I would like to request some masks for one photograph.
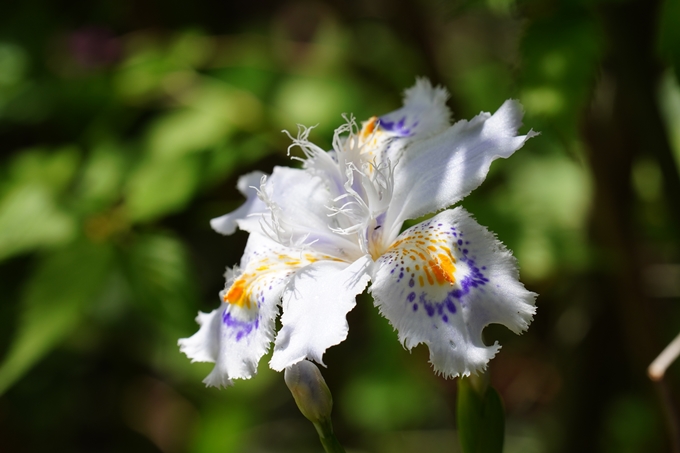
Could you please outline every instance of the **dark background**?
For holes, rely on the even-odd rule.
[[[280,130],[318,124],[311,139],[327,148],[344,111],[362,119],[398,108],[402,91],[422,75],[448,88],[455,119],[497,109],[506,98],[518,98],[526,108],[525,127],[542,132],[509,160],[495,162],[486,183],[461,203],[516,253],[526,287],[540,294],[535,322],[521,338],[496,325],[485,330],[489,341],[498,339],[505,347],[490,365],[492,383],[504,398],[507,413],[506,452],[663,452],[672,449],[674,395],[680,392],[677,365],[670,368],[663,393],[646,378],[646,366],[680,330],[680,72],[680,1],[540,0],[274,1],[129,1],[104,2],[28,0],[3,4],[0,26],[0,452],[313,452],[321,449],[312,426],[300,415],[281,377],[262,362],[258,376],[226,390],[206,389],[201,382],[212,366],[192,363],[178,351],[176,340],[196,332],[195,312],[216,309],[225,267],[239,262],[246,234],[225,238],[209,230],[209,219],[236,208],[242,200],[234,186],[240,173],[292,164],[285,153],[290,140]],[[327,352],[323,371],[335,398],[335,432],[348,449],[357,452],[456,452],[455,383],[433,375],[424,345],[408,354],[366,296],[349,316],[350,338]]]

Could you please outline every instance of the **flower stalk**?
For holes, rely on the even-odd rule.
[[[490,385],[488,371],[479,374],[459,378],[458,385],[457,417],[458,421],[458,431],[461,447],[463,453],[502,453],[504,441],[504,430],[505,426],[503,405],[499,393]]]

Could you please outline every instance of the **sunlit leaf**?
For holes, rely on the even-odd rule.
[[[188,76],[192,80],[185,80],[180,73],[177,77],[168,79],[168,89],[175,92],[184,107],[160,117],[149,129],[148,144],[150,152],[155,156],[167,158],[179,156],[186,153],[205,150],[221,143],[237,128],[253,130],[261,120],[262,110],[259,100],[247,92],[237,89],[213,79]]]
[[[302,124],[308,126],[319,125],[323,128],[335,128],[342,120],[339,112],[349,112],[354,111],[352,107],[358,104],[359,95],[353,86],[344,81],[312,77],[291,77],[280,86],[275,102],[280,122],[286,129],[295,130],[296,124]]]
[[[56,193],[62,191],[72,180],[77,170],[80,160],[78,150],[72,146],[67,146],[53,150],[43,149],[32,149],[23,151],[9,164],[7,179],[15,184],[25,184],[30,183],[47,187]]]
[[[72,147],[65,147],[60,149],[50,151],[37,149],[27,150],[18,155],[9,165],[0,188],[0,260],[36,248],[57,245],[71,240],[76,233],[76,223],[74,218],[60,206],[59,200],[73,179],[79,163],[78,151]]]
[[[126,190],[126,198],[129,215],[133,221],[146,221],[181,209],[191,198],[199,183],[199,163],[195,156],[185,156],[184,158],[170,160],[164,159],[148,160],[140,165],[132,175]]]
[[[28,184],[16,188],[8,193],[0,202],[0,260],[38,247],[53,246],[64,243],[73,238],[76,232],[75,220],[57,207],[54,202],[52,193],[44,186]]]
[[[506,219],[515,218],[519,228],[519,238],[514,250],[522,264],[522,275],[537,279],[544,278],[556,270],[557,266],[580,266],[587,255],[587,250],[584,245],[587,232],[587,224],[592,194],[592,184],[589,174],[577,163],[563,155],[530,159],[509,171],[507,188],[499,192],[493,201],[499,211],[504,213]],[[525,222],[528,217],[533,222]]]

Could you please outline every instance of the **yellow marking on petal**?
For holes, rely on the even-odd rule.
[[[406,258],[416,262],[405,270],[410,273],[412,268],[421,275],[416,276],[419,283],[422,288],[427,284],[432,285],[453,285],[456,281],[455,275],[456,267],[456,258],[452,255],[450,246],[439,244],[448,244],[451,239],[447,238],[440,232],[431,230],[424,233],[419,232],[394,242],[390,248],[400,255],[402,260]]]
[[[313,255],[309,254],[305,254],[304,259],[310,263],[312,263],[321,260],[326,260],[338,262],[346,262],[345,260],[337,258],[332,256],[326,255],[322,255],[319,257],[314,257]]]
[[[233,283],[231,287],[228,292],[224,296],[224,302],[241,307],[245,307],[250,309],[250,296],[249,291],[246,290],[246,283],[244,279],[239,279]]]
[[[429,284],[432,285],[434,284],[434,280],[428,269],[428,267],[424,267],[423,270],[425,271],[427,279]]]
[[[446,267],[450,266],[451,270],[455,270],[455,269],[453,265],[456,261],[454,257],[449,254],[438,254],[437,257],[439,259],[441,267]]]
[[[257,268],[256,267],[256,271],[264,271],[269,269],[269,266],[265,265],[264,265],[262,266],[261,266]]]
[[[439,261],[433,259],[428,262],[433,273],[437,281],[437,283],[441,285],[447,282],[453,283],[453,276],[448,274]]]
[[[300,261],[298,260],[290,260],[292,261],[288,261],[284,262],[285,265],[292,266],[296,266],[300,264]]]
[[[360,133],[360,137],[362,140],[366,140],[374,131],[377,125],[378,119],[375,115],[368,120],[364,123],[363,127]]]

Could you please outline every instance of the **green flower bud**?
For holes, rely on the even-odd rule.
[[[331,393],[317,366],[310,361],[304,360],[285,369],[284,379],[294,398],[302,414],[313,423],[320,423],[330,419],[333,402]]]

